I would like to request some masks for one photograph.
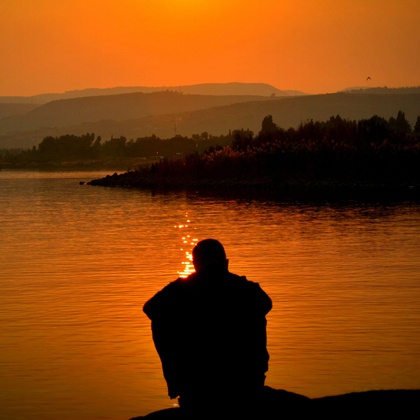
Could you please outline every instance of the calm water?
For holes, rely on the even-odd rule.
[[[310,205],[203,198],[184,194],[156,195],[146,192],[78,185],[105,173],[39,173],[1,171],[0,176],[0,419],[122,420],[171,406],[158,357],[151,338],[149,321],[142,312],[143,303],[162,287],[189,269],[189,253],[195,241],[214,236],[225,244],[232,271],[259,282],[272,298],[274,307],[268,318],[268,342],[271,359],[266,385],[315,397],[371,389],[420,388],[420,205],[410,204],[390,205]]]

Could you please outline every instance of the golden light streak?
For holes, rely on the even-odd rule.
[[[190,236],[192,235],[186,233],[181,236],[181,240],[182,244],[180,249],[184,254],[183,259],[181,263],[183,266],[183,270],[178,272],[179,277],[184,278],[188,277],[191,273],[195,272],[195,270],[192,261],[192,250],[195,245],[198,241],[198,239]],[[185,216],[186,220],[186,223],[181,223],[173,227],[181,229],[188,229],[191,227],[189,226],[190,220],[187,212]]]

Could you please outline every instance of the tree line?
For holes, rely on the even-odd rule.
[[[358,121],[346,120],[337,115],[324,122],[310,120],[295,128],[283,129],[275,124],[270,114],[262,120],[261,129],[256,136],[251,130],[237,130],[232,133],[232,143],[225,146],[218,145],[210,147],[202,153],[193,152],[180,159],[163,159],[147,167],[139,167],[135,170],[109,176],[101,180],[95,180],[90,184],[107,186],[183,188],[191,186],[196,189],[201,186],[210,187],[258,187],[280,188],[294,186],[350,186],[351,188],[361,186],[403,186],[411,188],[420,186],[420,118],[417,118],[415,126],[411,127],[402,111],[394,118],[386,119],[376,116]]]
[[[178,135],[168,139],[162,139],[154,135],[130,140],[123,136],[117,137],[112,137],[108,140],[104,141],[93,133],[87,133],[80,136],[67,134],[55,137],[51,136],[45,137],[40,144],[29,149],[6,149],[0,150],[0,162],[3,166],[33,164],[46,164],[74,161],[83,162],[94,161],[136,159],[155,160],[160,158],[181,156],[190,153],[203,151],[212,145],[228,145],[232,140],[232,134],[214,137],[206,132],[189,137]]]
[[[188,137],[177,135],[168,139],[161,139],[155,135],[129,140],[122,136],[105,141],[91,132],[80,136],[73,135],[51,136],[45,137],[39,145],[27,150],[15,149],[0,150],[0,166],[23,166],[33,164],[43,164],[73,161],[89,162],[110,159],[131,159],[144,166],[145,162],[163,160],[150,168],[156,173],[164,169],[167,174],[170,169],[178,174],[181,168],[198,165],[201,174],[205,169],[224,166],[233,174],[243,167],[248,167],[252,164],[254,173],[266,174],[281,171],[295,171],[299,168],[312,166],[326,169],[342,164],[364,164],[363,160],[376,155],[376,163],[393,158],[418,159],[420,147],[420,115],[412,128],[403,111],[399,111],[397,115],[388,119],[375,115],[370,118],[357,121],[344,119],[337,115],[326,121],[317,121],[309,120],[300,124],[297,128],[284,129],[276,125],[271,115],[266,115],[261,124],[261,129],[257,134],[245,129],[234,130],[223,136],[213,136],[206,132]]]

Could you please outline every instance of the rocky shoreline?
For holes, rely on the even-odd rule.
[[[234,198],[255,198],[289,200],[315,200],[319,199],[334,200],[350,199],[375,200],[420,201],[420,185],[395,183],[362,182],[358,181],[350,182],[343,182],[328,180],[318,181],[320,180],[288,181],[280,182],[267,178],[253,178],[244,180],[243,178],[214,178],[210,179],[185,177],[169,177],[155,176],[151,173],[146,174],[135,171],[130,171],[120,174],[115,173],[102,178],[89,181],[85,184],[93,186],[99,186],[115,188],[130,188],[148,190],[154,192],[176,192],[183,191],[195,194]]]
[[[349,417],[362,419],[369,418],[377,419],[381,417],[396,419],[405,419],[418,418],[420,403],[420,389],[407,390],[407,389],[375,390],[322,397],[312,399],[302,395],[282,390],[276,390],[266,385],[262,407],[258,412],[258,420],[279,420],[283,418],[294,418],[298,419],[315,417],[320,418],[336,419]],[[150,413],[144,416],[134,417],[129,420],[151,419],[152,420],[177,419],[181,420],[185,418],[180,408],[170,408]],[[226,418],[226,413],[221,412],[214,416],[208,416],[203,411],[203,418]]]

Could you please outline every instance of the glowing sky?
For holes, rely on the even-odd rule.
[[[282,90],[292,89],[312,93],[333,92],[350,87],[369,86],[403,87],[420,85],[420,0],[151,0],[1,0],[0,8],[0,95],[30,95],[95,87],[134,86],[171,86],[213,82],[254,82],[269,83]]]

